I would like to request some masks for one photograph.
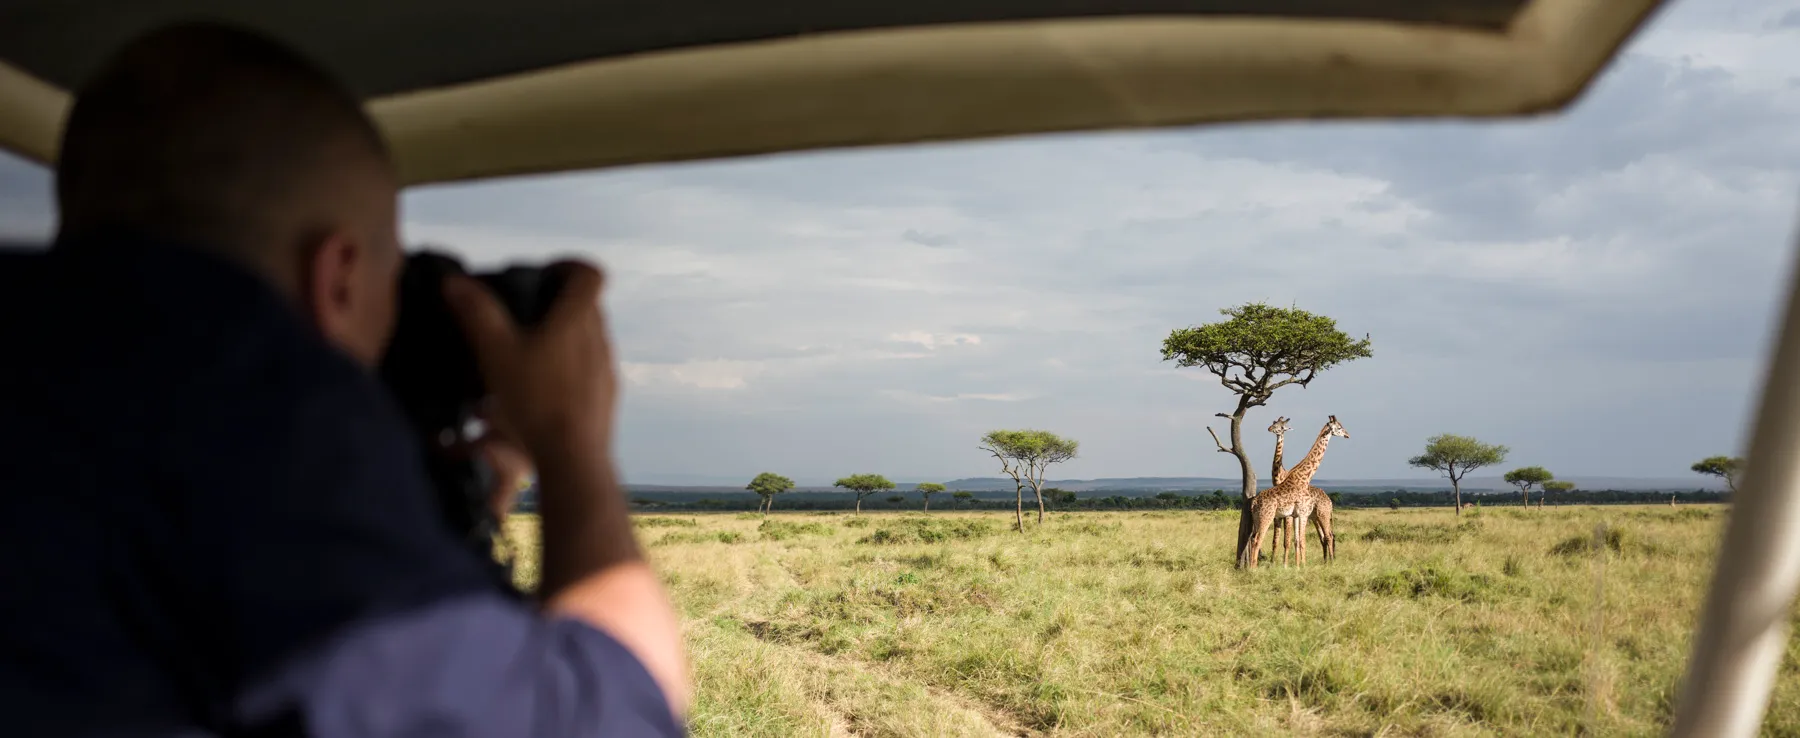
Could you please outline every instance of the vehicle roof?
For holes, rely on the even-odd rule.
[[[270,2],[215,0],[20,0],[0,5],[0,147],[48,164],[72,88],[121,42],[164,21],[201,17],[235,21],[272,33],[322,61],[357,91],[390,139],[405,179],[412,184],[834,147],[956,140],[1025,134],[1304,118],[1523,115],[1555,110],[1572,101],[1662,2],[1653,0],[926,0],[880,4],[816,0],[752,3],[735,0],[633,0],[629,2],[425,0]]]

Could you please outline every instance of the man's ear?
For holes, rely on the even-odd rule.
[[[362,261],[369,257],[361,243],[342,232],[329,233],[310,244],[303,251],[302,278],[300,288],[300,296],[308,317],[327,339],[353,354],[360,354],[358,323],[356,317],[363,286],[358,281]]]

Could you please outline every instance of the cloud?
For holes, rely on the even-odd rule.
[[[921,245],[931,247],[945,247],[951,245],[954,241],[949,235],[925,233],[912,229],[907,229],[902,236],[904,240]]]
[[[979,335],[963,333],[955,334],[935,334],[920,330],[914,330],[888,335],[888,341],[921,345],[929,349],[935,349],[941,347],[961,345],[973,345],[982,343]]]

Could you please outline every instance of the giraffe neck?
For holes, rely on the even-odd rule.
[[[1272,467],[1272,483],[1279,484],[1285,476],[1283,464],[1285,433],[1278,433],[1276,436],[1276,441]]]
[[[1294,488],[1305,489],[1310,485],[1310,481],[1322,461],[1330,436],[1329,432],[1322,432],[1306,456],[1286,473],[1280,486],[1290,489]]]

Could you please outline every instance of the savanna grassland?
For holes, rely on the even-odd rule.
[[[1320,565],[1316,537],[1305,568],[1232,569],[1236,512],[1057,513],[1021,535],[1009,529],[1011,513],[647,515],[636,518],[637,531],[684,614],[699,696],[690,726],[696,736],[1223,735],[1657,735],[1665,729],[1725,508],[1713,506],[1494,508],[1458,519],[1450,510],[1338,510],[1339,560]],[[1800,647],[1791,644],[1765,726],[1768,735],[1800,735]],[[524,551],[532,549],[535,519],[519,515],[510,531]],[[536,569],[527,556],[517,571],[529,583]]]

